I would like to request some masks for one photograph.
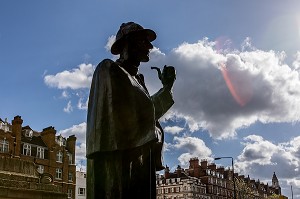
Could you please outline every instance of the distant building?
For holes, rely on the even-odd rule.
[[[23,122],[21,116],[15,116],[11,123],[6,120],[0,119],[0,157],[11,157],[29,161],[34,163],[38,172],[41,174],[46,173],[50,174],[53,178],[53,183],[60,187],[63,192],[68,194],[68,198],[75,199],[76,172],[75,157],[76,137],[73,135],[65,138],[60,135],[57,136],[55,128],[51,126],[46,128],[41,132],[34,131],[30,126],[22,126]]]
[[[272,186],[263,183],[258,180],[256,181],[244,176],[237,173],[232,174],[232,170],[223,168],[225,167],[218,167],[213,163],[208,164],[207,160],[202,160],[200,164],[198,158],[191,158],[189,162],[190,163],[188,169],[182,169],[179,165],[173,174],[167,166],[164,175],[157,177],[157,199],[189,199],[193,198],[198,199],[230,199],[234,198],[234,190],[233,175],[235,180],[237,198],[258,199],[266,198],[275,194],[282,198],[288,198],[281,195],[281,189],[275,171],[272,180]]]
[[[76,171],[76,195],[75,199],[86,199],[86,172],[82,171]]]
[[[176,170],[176,172],[172,173],[169,172],[169,168],[167,166],[165,172],[165,177],[162,177],[158,176],[157,179],[156,183],[157,195],[157,199],[165,199],[169,198],[176,199],[182,198],[187,199],[210,199],[210,198],[206,193],[206,185],[202,183],[200,179],[194,177],[188,176],[180,166],[178,166]]]

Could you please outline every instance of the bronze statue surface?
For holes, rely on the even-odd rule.
[[[87,136],[86,140],[87,150],[87,199],[94,199],[102,198],[113,199],[141,198],[145,199],[156,198],[155,172],[163,168],[161,157],[164,136],[163,130],[158,121],[174,103],[171,90],[175,79],[175,69],[171,66],[165,66],[162,72],[159,76],[163,86],[158,92],[150,96],[144,82],[144,76],[138,73],[138,68],[141,62],[149,62],[149,52],[153,47],[151,42],[156,39],[156,35],[154,31],[149,29],[145,29],[138,24],[131,22],[122,24],[117,34],[115,43],[111,47],[112,54],[120,54],[120,58],[115,61],[106,59],[99,63],[94,73],[89,98],[87,121]]]

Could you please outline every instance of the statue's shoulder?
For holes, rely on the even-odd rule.
[[[103,60],[97,65],[95,73],[96,72],[109,72],[113,70],[118,70],[119,66],[116,62],[110,59],[105,59]]]

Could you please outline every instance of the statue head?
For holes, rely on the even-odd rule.
[[[149,42],[150,42],[154,41],[156,38],[156,34],[153,30],[149,29],[145,29],[140,25],[136,23],[132,22],[127,22],[129,23],[123,23],[118,31],[116,36],[116,40],[112,46],[111,49],[111,53],[115,55],[117,55],[121,53],[123,49],[125,40],[127,40],[130,36],[139,35],[145,35]]]

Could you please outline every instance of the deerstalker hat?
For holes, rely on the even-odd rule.
[[[120,54],[122,51],[123,43],[126,37],[127,36],[131,34],[145,34],[149,41],[150,42],[151,42],[156,39],[156,34],[153,30],[149,29],[145,29],[140,25],[136,23],[132,22],[127,22],[129,23],[123,23],[117,33],[115,42],[113,44],[111,48],[111,53],[115,55]]]

